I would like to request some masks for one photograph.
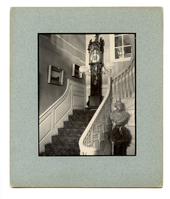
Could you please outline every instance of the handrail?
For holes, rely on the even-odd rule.
[[[79,141],[80,151],[92,152],[92,153],[97,150],[96,148],[92,147],[88,147],[84,146],[83,142],[85,138],[87,135],[87,134],[90,130],[96,119],[100,113],[103,107],[106,102],[106,101],[109,96],[111,89],[111,78],[109,78],[108,81],[108,87],[109,87],[105,96],[103,100],[97,110],[89,123],[81,137]]]
[[[119,76],[127,70],[131,65],[134,60],[134,56],[133,55],[125,68],[124,68],[118,73],[114,76],[111,78],[113,79],[117,78]]]
[[[113,94],[112,98],[113,96],[116,100],[116,98],[133,97],[134,97],[135,93],[135,66],[134,62],[135,60],[135,56],[132,56],[131,60],[130,61],[126,67],[121,71],[113,77],[112,82],[112,88]]]

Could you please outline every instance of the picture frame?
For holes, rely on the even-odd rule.
[[[60,68],[55,66],[49,65],[48,74],[48,83],[50,84],[63,85],[63,82],[64,70]]]
[[[72,67],[72,76],[78,78],[82,78],[82,73],[80,73],[79,68],[80,70],[80,66],[76,64],[73,64]]]

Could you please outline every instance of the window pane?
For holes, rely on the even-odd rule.
[[[123,58],[122,50],[122,46],[121,48],[115,48],[115,59]]]
[[[124,57],[126,58],[127,57],[131,57],[131,46],[127,46],[129,47],[124,47]]]
[[[115,47],[122,46],[122,36],[117,36],[119,37],[115,37]]]
[[[126,45],[131,45],[131,40],[129,35],[123,35],[123,43],[124,47]]]

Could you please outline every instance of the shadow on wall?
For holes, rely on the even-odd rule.
[[[75,64],[80,65],[85,64],[85,39],[86,39],[85,35],[81,34],[82,35],[74,34],[39,34],[39,115],[40,115],[46,110],[58,99],[62,96],[66,89],[67,83],[67,79],[71,79],[71,80],[85,84],[85,80],[84,78],[80,79],[78,78],[72,77],[72,65]],[[60,68],[64,70],[63,86],[56,85],[52,84],[48,84],[48,69],[49,65],[55,66]]]

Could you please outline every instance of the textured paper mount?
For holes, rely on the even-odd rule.
[[[132,8],[121,8],[12,8],[10,15],[11,19],[10,30],[10,61],[11,72],[10,77],[11,91],[10,156],[10,181],[12,187],[162,187],[163,180],[163,176],[162,172],[163,168],[163,137],[162,133],[163,117],[162,87],[163,77],[163,9],[158,7]],[[110,156],[104,157],[38,157],[38,95],[37,82],[38,74],[37,37],[38,33],[56,33],[92,33],[135,32],[137,36],[136,49],[136,81],[137,85],[136,110],[136,121],[137,127],[136,131],[137,139],[137,155],[132,157],[114,157]]]

